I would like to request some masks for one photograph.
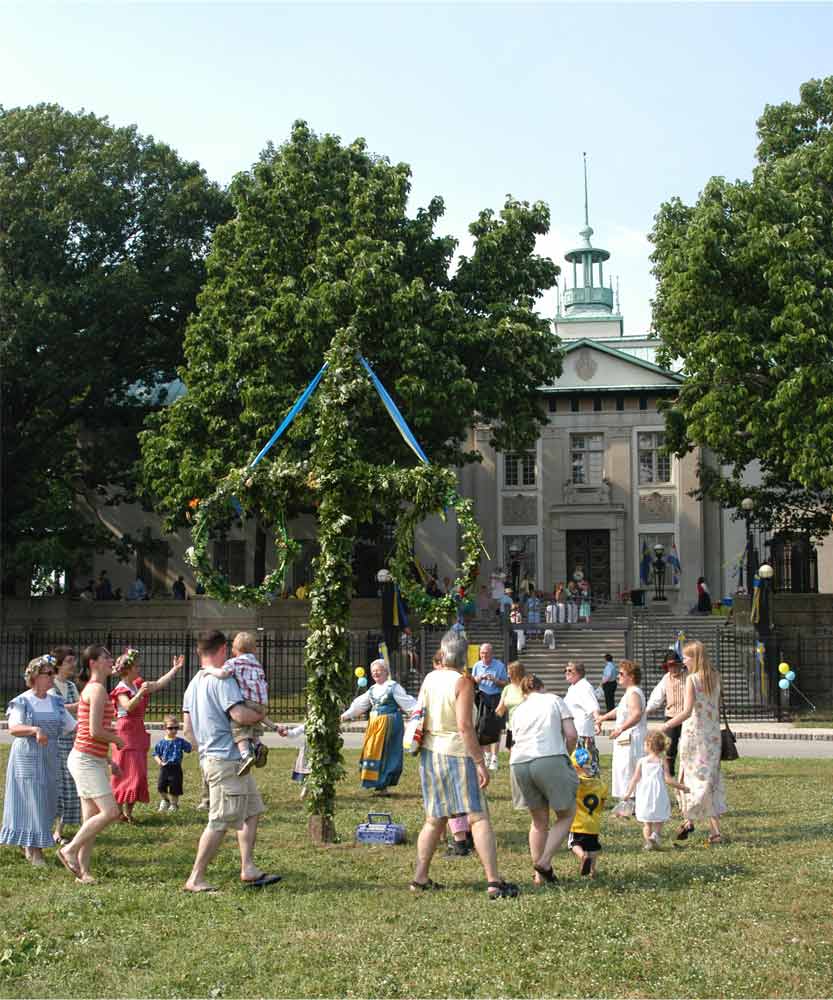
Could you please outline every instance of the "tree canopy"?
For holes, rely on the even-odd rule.
[[[719,176],[710,179],[693,207],[676,198],[661,206],[652,235],[654,271],[658,282],[653,322],[661,341],[660,364],[681,364],[686,383],[667,413],[668,443],[679,454],[701,444],[732,469],[727,479],[713,468],[701,470],[702,490],[734,507],[751,489],[742,482],[743,471],[755,460],[761,462],[762,488],[754,492],[756,520],[770,527],[824,534],[830,529],[833,504],[833,164],[833,77],[806,82],[800,89],[800,102],[766,107],[758,122],[758,162],[750,181],[729,182]]]
[[[533,311],[537,297],[556,282],[558,267],[535,253],[535,238],[549,229],[549,208],[508,198],[499,214],[484,210],[470,228],[475,240],[473,253],[454,262],[455,240],[434,233],[445,208],[438,197],[409,217],[406,211],[410,185],[409,166],[369,153],[363,139],[344,146],[336,136],[315,134],[305,122],[296,122],[285,145],[267,147],[252,169],[237,176],[229,189],[235,217],[216,231],[198,311],[188,324],[181,375],[188,393],[156,415],[142,442],[146,478],[173,525],[183,523],[190,499],[208,495],[217,479],[253,457],[319,367],[336,334],[346,330],[394,398],[433,464],[456,465],[478,457],[464,450],[467,431],[476,419],[488,421],[500,448],[532,443],[544,418],[535,388],[560,373],[560,355],[548,322]],[[368,380],[353,402],[350,417],[355,460],[379,463],[413,460]],[[305,462],[318,418],[321,394],[316,394],[281,442],[282,460]]]
[[[135,127],[115,128],[104,118],[46,105],[0,110],[0,348],[2,352],[3,574],[28,573],[33,564],[55,568],[71,567],[91,546],[114,543],[111,536],[98,530],[83,502],[86,497],[99,505],[132,494],[135,481],[136,435],[148,407],[160,403],[182,357],[182,334],[204,276],[204,259],[214,226],[230,216],[226,196],[195,163],[184,162],[170,147],[138,132]]]

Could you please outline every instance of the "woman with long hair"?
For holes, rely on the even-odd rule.
[[[113,667],[113,657],[105,647],[93,644],[84,649],[81,657],[82,669],[89,678],[80,695],[77,712],[78,722],[74,746],[68,758],[68,768],[75,782],[81,802],[83,824],[68,845],[57,848],[57,857],[78,881],[85,884],[95,882],[90,870],[90,859],[94,843],[99,833],[120,816],[110,785],[110,772],[118,773],[118,767],[108,761],[110,743],[118,748],[122,746],[122,740],[112,729],[114,710],[107,696],[106,684]]]
[[[685,840],[694,829],[694,820],[708,820],[710,828],[708,843],[713,846],[722,842],[719,818],[727,809],[720,766],[721,756],[720,711],[721,679],[709,659],[703,643],[695,640],[687,643],[683,648],[683,661],[688,673],[685,690],[685,702],[682,712],[667,721],[662,729],[666,734],[676,726],[682,725],[679,744],[679,781],[687,786],[688,792],[680,794],[683,822],[677,833],[677,840]]]

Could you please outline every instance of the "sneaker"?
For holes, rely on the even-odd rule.
[[[264,743],[260,742],[256,744],[254,754],[255,766],[259,768],[266,767],[268,755],[268,748]]]
[[[171,802],[168,807],[169,811],[178,811],[179,807],[178,803],[175,803]]]
[[[238,778],[239,777],[245,776],[255,764],[255,755],[250,753],[245,755],[241,759],[241,763],[237,773]]]
[[[210,806],[210,802],[207,800],[202,800],[197,804],[196,809],[199,811],[204,811],[208,810]]]
[[[158,807],[158,812],[162,813],[168,811],[170,806],[168,800],[161,800]]]
[[[490,760],[487,765],[488,770],[494,772],[498,770],[499,766],[498,755],[496,754],[492,754]]]
[[[643,851],[652,851],[656,849],[656,843],[650,839],[643,840]]]

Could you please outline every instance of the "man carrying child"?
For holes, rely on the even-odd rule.
[[[255,864],[253,858],[259,817],[266,810],[252,774],[239,775],[241,756],[232,736],[232,724],[251,725],[260,721],[263,712],[246,706],[236,678],[215,676],[226,660],[227,644],[225,635],[217,629],[201,634],[197,643],[202,668],[189,683],[183,701],[184,734],[186,739],[197,743],[202,770],[209,787],[209,808],[207,824],[200,838],[193,867],[184,888],[191,892],[216,892],[216,888],[207,882],[205,876],[207,867],[218,851],[228,828],[236,829],[241,862],[240,879],[247,886],[260,887],[280,881],[280,876],[266,873]],[[215,668],[214,675],[206,668]]]

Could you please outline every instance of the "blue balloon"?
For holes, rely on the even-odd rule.
[[[790,682],[794,682],[796,675],[794,671],[790,670],[785,675],[785,679]]]
[[[359,688],[363,688],[367,686],[368,682],[367,677],[361,677],[357,679],[357,685]]]
[[[786,676],[780,679],[778,683],[780,689],[784,690],[788,689],[790,685],[790,681],[789,681]]]

